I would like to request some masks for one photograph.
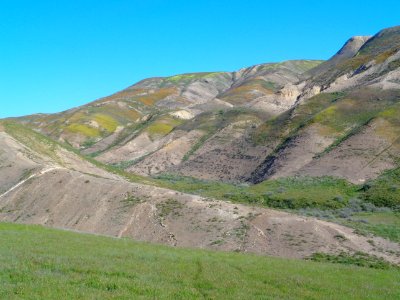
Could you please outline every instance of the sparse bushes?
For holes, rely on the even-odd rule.
[[[91,147],[97,143],[97,140],[93,138],[89,138],[85,140],[81,145],[82,147],[86,149],[86,148],[90,148]]]
[[[361,189],[360,191],[363,192],[363,197],[366,202],[370,202],[377,206],[382,207],[390,207],[394,209],[400,209],[400,167],[386,172],[382,175],[375,181],[366,183]]]
[[[328,177],[321,177],[317,178],[307,177],[293,177],[263,182],[250,188],[252,190],[262,194],[265,205],[272,207],[287,209],[315,208],[324,209],[337,209],[346,206],[348,199],[356,194],[356,187],[348,183],[344,180]]]
[[[343,242],[348,240],[345,236],[341,234],[338,234],[334,236],[335,239],[339,241]]]
[[[319,218],[323,218],[328,219],[337,218],[348,219],[355,214],[363,212],[363,213],[372,212],[382,212],[390,210],[389,208],[377,207],[372,203],[365,202],[358,198],[353,198],[348,201],[346,206],[341,208],[335,209],[322,210],[317,208],[310,207],[309,209],[305,208],[298,211],[301,214],[309,216],[313,216]]]
[[[361,252],[357,252],[353,254],[347,253],[342,251],[339,255],[334,255],[323,253],[315,253],[308,259],[310,260],[320,262],[326,262],[344,264],[355,265],[357,266],[378,269],[400,268],[396,266],[389,263],[383,259],[378,257]]]
[[[175,199],[168,199],[167,201],[163,202],[157,204],[156,207],[159,212],[159,216],[160,218],[164,218],[170,215],[175,216],[182,216],[181,211],[184,207],[184,205]]]
[[[338,209],[346,206],[349,199],[355,196],[358,188],[344,180],[327,177],[312,178],[310,177],[297,177],[266,181],[256,185],[238,184],[231,184],[180,176],[173,174],[160,174],[155,177],[160,186],[166,187],[188,193],[197,194],[218,199],[229,200],[234,202],[249,203],[284,209],[318,208],[327,210],[334,209]]]
[[[323,210],[316,208],[309,208],[296,210],[299,214],[303,215],[336,222],[355,229],[354,233],[367,236],[371,234],[379,236],[396,242],[400,242],[400,213],[388,207],[376,207],[373,203],[369,203],[357,198],[355,198],[350,200],[347,206],[339,209],[329,210]]]
[[[245,192],[241,191],[243,192],[233,193],[227,193],[223,195],[224,198],[236,202],[242,202],[254,204],[263,204],[265,203],[262,197],[262,196],[255,194],[247,192]]]
[[[125,197],[122,201],[122,202],[126,203],[127,206],[133,206],[135,205],[143,202],[143,200],[139,198],[128,192]]]
[[[372,182],[368,182],[361,187],[360,191],[363,192],[363,197],[366,202],[370,202],[377,206],[382,207],[390,207],[393,209],[400,209],[400,168],[395,169],[387,171],[380,176],[379,178]]]

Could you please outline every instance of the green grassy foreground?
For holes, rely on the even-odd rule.
[[[334,264],[295,260],[289,260],[259,256],[173,248],[130,241],[50,229],[41,227],[0,223],[0,299],[146,299],[269,299],[273,298],[286,299],[400,299],[400,271],[396,269],[379,270]]]

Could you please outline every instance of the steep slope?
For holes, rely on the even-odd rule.
[[[400,90],[393,90],[383,91],[371,89],[365,89],[341,94],[321,94],[299,105],[288,114],[266,124],[257,133],[259,139],[280,127],[284,124],[288,133],[277,137],[281,142],[256,170],[251,176],[250,181],[257,182],[270,178],[298,175],[310,175],[314,176],[333,175],[341,177],[355,183],[361,183],[369,179],[376,178],[383,170],[397,167],[397,159],[400,155],[399,141],[400,133],[399,124],[396,117],[399,107]]]
[[[265,149],[254,148],[248,137],[253,128],[267,119],[284,111],[293,105],[299,93],[292,88],[293,84],[306,78],[301,74],[320,63],[320,61],[289,61],[283,63],[259,65],[231,73],[223,72],[186,74],[165,78],[154,78],[141,81],[123,91],[81,107],[55,115],[39,115],[21,118],[19,121],[53,138],[69,144],[105,163],[115,165],[139,174],[150,175],[162,172],[179,172],[186,175],[203,174],[207,178],[237,181],[261,162],[259,158],[265,156]],[[225,159],[221,159],[221,166],[209,175],[210,166],[203,163],[202,155],[213,156],[226,152]],[[219,143],[218,135],[222,137],[229,132],[234,141],[225,145]],[[233,163],[244,165],[241,169],[227,172]],[[244,155],[244,147],[254,154]],[[236,101],[244,95],[246,100]]]
[[[127,170],[146,175],[155,174],[163,171],[172,172],[178,172],[185,175],[195,176],[208,179],[217,179],[237,181],[260,163],[260,157],[264,157],[267,150],[260,147],[256,148],[249,138],[249,133],[253,131],[256,126],[285,110],[294,103],[298,94],[291,87],[291,82],[301,80],[303,72],[317,63],[310,61],[294,61],[280,64],[260,65],[239,72],[235,77],[239,78],[233,86],[217,97],[216,101],[230,104],[233,108],[211,105],[212,112],[207,112],[210,108],[201,107],[207,111],[176,128],[175,132],[165,138],[162,145],[156,145],[142,160],[137,156],[132,159],[128,165],[134,165]],[[122,148],[142,149],[143,135]],[[116,148],[117,153],[106,153],[105,156],[127,157]],[[184,139],[185,146],[179,148],[179,155],[173,145]],[[241,168],[232,168],[233,164]],[[218,160],[218,167],[214,164]],[[234,99],[243,99],[238,102]],[[268,88],[260,88],[261,85]],[[168,158],[173,155],[173,159]],[[197,137],[196,141],[193,136]]]
[[[267,147],[272,145],[273,150],[247,179],[251,182],[260,182],[268,178],[309,175],[313,176],[334,175],[358,184],[377,177],[385,170],[398,167],[400,128],[396,117],[400,96],[399,90],[400,66],[398,62],[400,57],[400,26],[383,30],[371,38],[353,38],[331,59],[308,72],[312,77],[306,80],[302,94],[298,98],[296,105],[285,113],[274,119],[265,123],[256,130],[255,139]]]
[[[1,149],[7,149],[6,153],[13,154],[2,156],[5,168],[1,169],[1,174],[25,174],[24,167],[36,166],[29,173],[28,177],[15,176],[0,185],[5,190],[0,197],[0,220],[5,221],[40,224],[54,227],[65,228],[166,244],[170,245],[250,252],[288,257],[306,257],[315,252],[337,253],[341,251],[352,252],[361,251],[376,255],[397,263],[399,258],[392,254],[400,251],[399,245],[380,238],[359,236],[350,229],[342,226],[310,218],[302,217],[283,212],[213,200],[161,188],[142,183],[134,183],[94,165],[72,152],[34,132],[13,123],[4,123],[4,129],[0,134]],[[24,158],[11,162],[16,155]],[[339,240],[334,237],[339,235],[346,237]],[[374,246],[368,242],[369,238],[374,241]]]
[[[333,57],[308,71],[307,73],[313,77],[327,72],[335,68],[349,59],[353,58],[357,54],[360,49],[372,36],[354,36],[347,41],[344,45]]]
[[[174,117],[185,119],[202,112],[215,109],[214,107],[229,108],[233,105],[217,98],[227,92],[232,88],[237,88],[255,80],[275,88],[265,92],[268,94],[288,83],[294,83],[303,78],[301,74],[320,63],[320,61],[289,61],[283,63],[259,65],[232,73],[226,72],[201,73],[185,74],[162,78],[152,78],[144,80],[122,91],[84,106],[55,115],[36,115],[19,119],[27,124],[54,138],[68,141],[75,146],[87,148],[93,142],[108,136],[117,131],[117,127],[140,121],[140,116],[147,120],[152,114],[175,111]],[[252,89],[246,88],[248,92],[257,93],[257,88]]]
[[[382,30],[372,37],[359,37],[355,40],[350,40],[339,53],[315,69],[308,72],[314,76],[308,81],[303,94],[306,95],[313,91],[319,91],[332,92],[342,90],[347,90],[359,86],[371,86],[385,88],[400,88],[395,79],[399,77],[399,71],[398,73],[400,50],[400,26]],[[357,52],[355,50],[361,45]]]
[[[205,179],[239,182],[257,183],[267,179],[291,176],[338,176],[358,184],[375,179],[386,170],[398,167],[399,149],[398,144],[399,126],[396,114],[398,110],[400,83],[400,27],[393,27],[381,31],[373,37],[353,37],[327,62],[304,60],[257,65],[234,72],[193,73],[163,78],[152,78],[144,80],[118,93],[69,111],[54,115],[39,115],[21,118],[19,121],[53,138],[69,144],[99,161],[140,175],[151,176],[163,173],[173,173]]]

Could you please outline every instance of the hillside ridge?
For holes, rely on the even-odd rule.
[[[381,31],[373,36],[352,37],[328,61],[298,60],[256,65],[233,72],[209,72],[180,74],[168,77],[148,78],[109,96],[57,114],[39,114],[0,121],[0,221],[33,223],[172,245],[257,253],[287,257],[306,258],[318,252],[335,255],[341,252],[356,253],[360,251],[397,263],[399,258],[398,208],[400,200],[400,26]]]

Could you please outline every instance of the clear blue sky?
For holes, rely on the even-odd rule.
[[[124,88],[144,78],[200,71],[230,71],[254,64],[292,59],[326,59],[335,53],[348,38],[354,35],[371,35],[383,28],[400,24],[400,1],[266,1],[204,0],[200,1],[176,0],[107,0],[79,0],[74,1],[54,0],[0,0],[0,117],[15,116],[39,112],[56,112],[86,103]]]

